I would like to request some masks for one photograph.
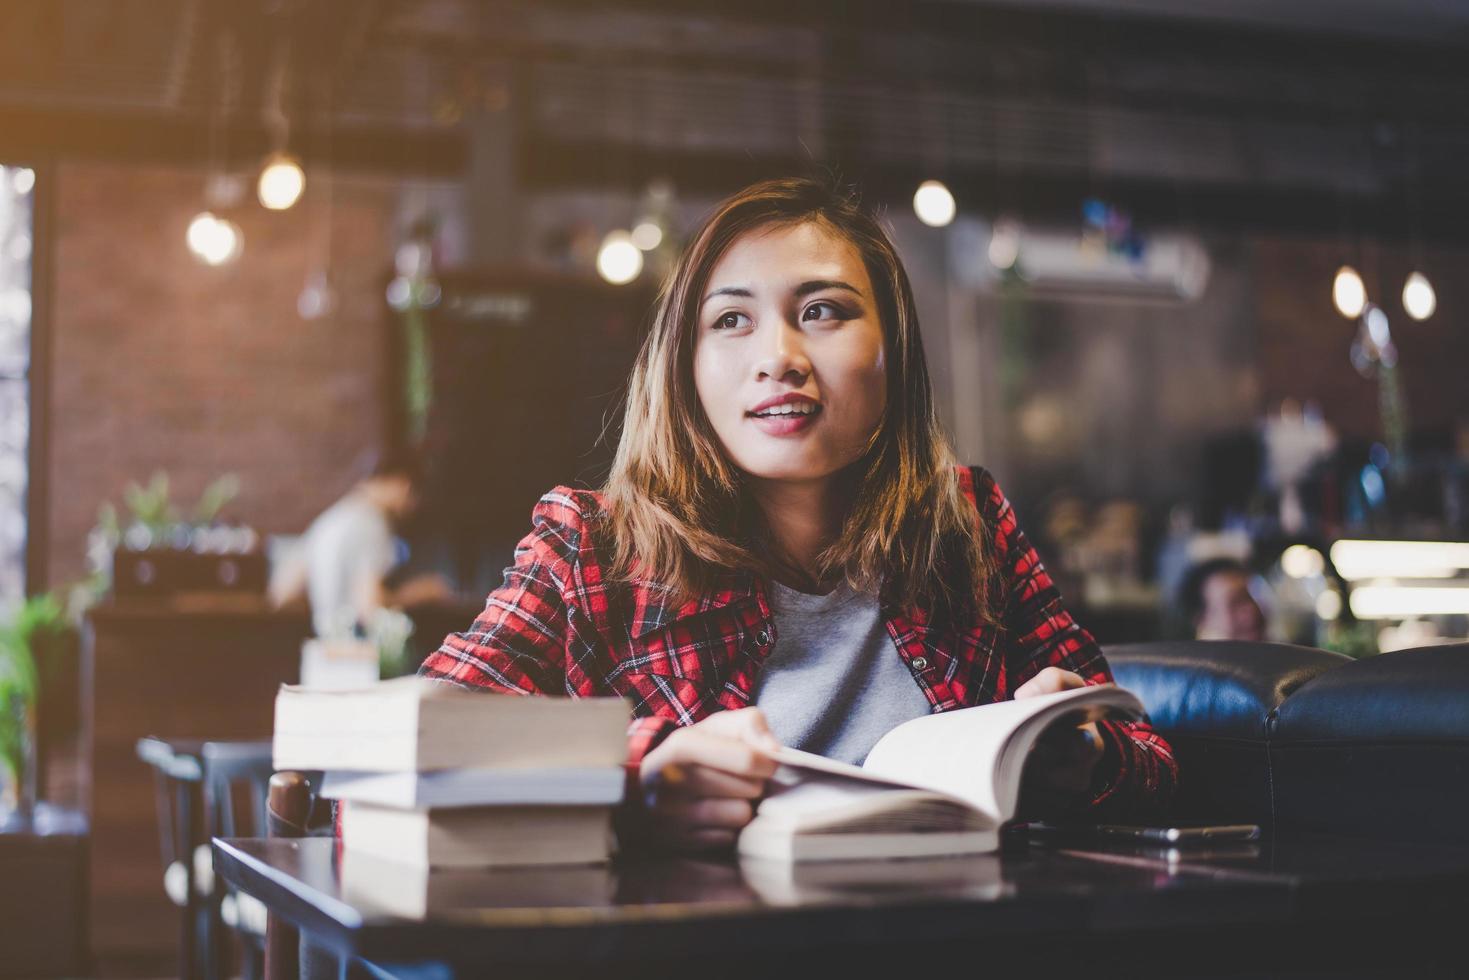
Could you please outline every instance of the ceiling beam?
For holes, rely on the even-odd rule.
[[[54,110],[0,107],[0,159],[16,162],[47,159],[103,159],[129,163],[204,167],[211,165],[209,121],[160,113],[122,113],[114,111]],[[417,177],[459,177],[467,170],[468,148],[464,134],[457,130],[338,126],[330,131],[330,160],[313,149],[328,144],[307,129],[294,129],[291,144],[306,162],[325,163],[342,172],[386,173]],[[255,166],[273,148],[271,135],[262,122],[233,120],[223,123],[216,141],[224,153],[220,163],[231,168]]]

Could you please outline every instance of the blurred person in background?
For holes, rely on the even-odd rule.
[[[1184,577],[1179,590],[1180,604],[1197,640],[1263,641],[1265,637],[1266,618],[1260,604],[1251,590],[1252,575],[1244,564],[1236,559],[1222,557],[1208,560],[1193,566]]]
[[[435,574],[420,574],[396,583],[393,573],[406,557],[406,548],[396,536],[417,508],[421,466],[416,456],[407,452],[385,454],[364,478],[312,522],[292,554],[285,558],[272,577],[269,594],[277,606],[304,601],[309,604],[315,633],[322,638],[349,636],[370,621],[376,609],[400,608],[446,600],[453,594],[445,579]]]

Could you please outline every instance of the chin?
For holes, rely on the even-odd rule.
[[[823,460],[818,461],[807,458],[794,458],[782,454],[749,457],[735,460],[737,467],[751,477],[764,480],[796,482],[802,482],[827,478],[839,471],[842,466]]]

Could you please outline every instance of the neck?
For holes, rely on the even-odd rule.
[[[366,501],[373,507],[386,515],[390,512],[390,491],[372,481],[366,481],[358,485],[354,492],[358,496]]]
[[[784,584],[803,589],[821,586],[818,558],[822,551],[836,541],[842,526],[842,503],[835,479],[828,479],[801,482],[752,479],[748,486],[769,530],[778,565],[789,569],[789,574],[776,574]]]

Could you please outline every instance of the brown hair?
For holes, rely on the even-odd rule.
[[[714,267],[736,239],[760,227],[818,221],[847,240],[860,252],[871,280],[884,339],[887,369],[887,403],[877,431],[864,456],[844,472],[850,504],[842,533],[820,556],[819,579],[842,575],[857,589],[881,588],[903,606],[924,605],[939,613],[969,613],[990,620],[993,569],[976,509],[962,494],[951,451],[936,414],[910,283],[892,242],[878,221],[850,194],[829,183],[793,178],[757,182],[720,204],[697,231],[666,282],[630,380],[621,438],[605,490],[614,538],[614,576],[653,579],[685,598],[705,590],[722,569],[748,569],[768,576],[780,563],[762,541],[762,519],[742,490],[742,478],[715,435],[695,392],[692,363],[699,303]]]

